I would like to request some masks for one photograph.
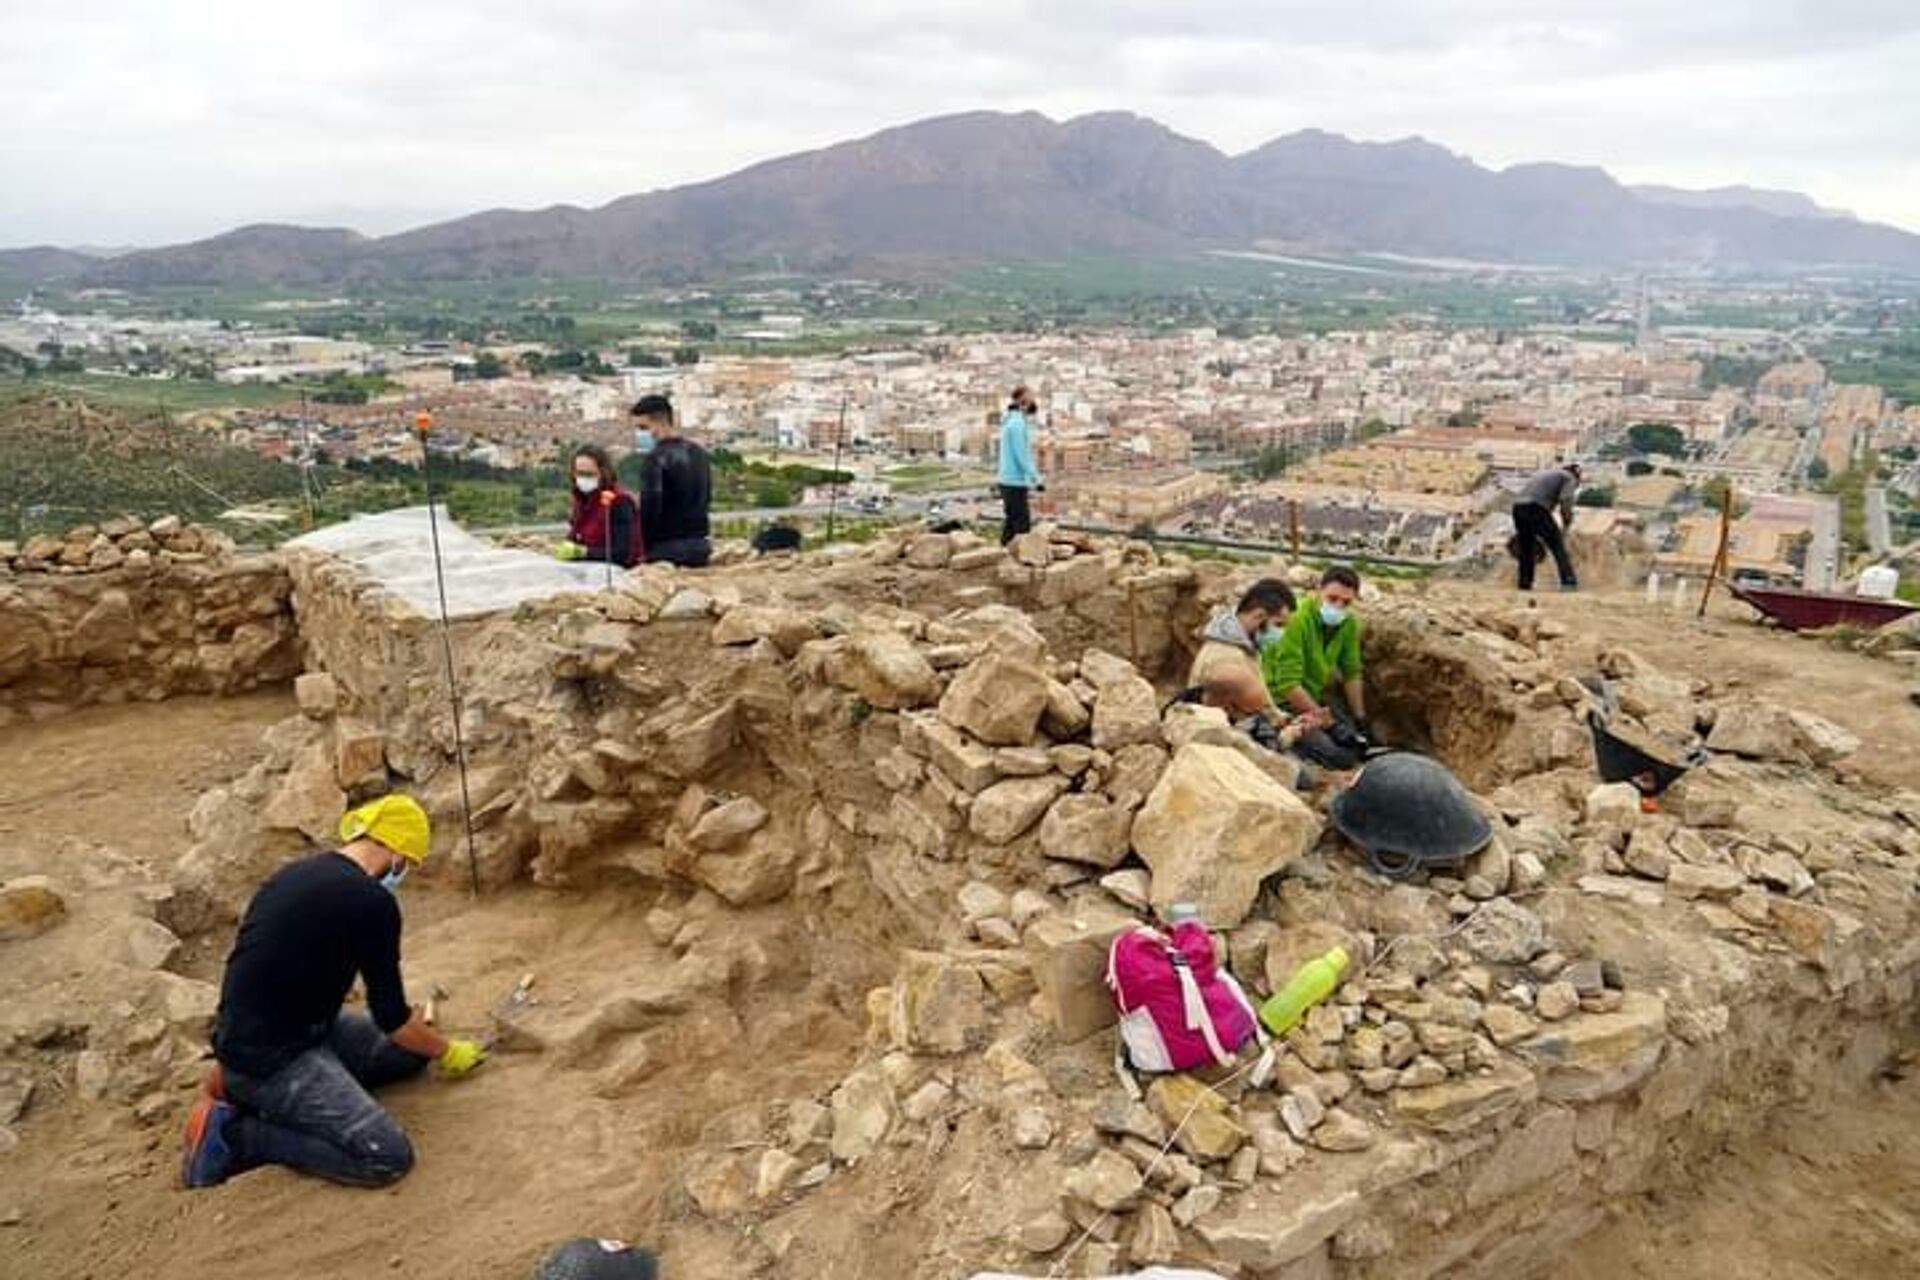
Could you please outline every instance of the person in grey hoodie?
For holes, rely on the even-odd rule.
[[[1514,552],[1519,563],[1518,586],[1521,591],[1532,591],[1536,564],[1542,543],[1554,559],[1562,589],[1571,590],[1577,587],[1577,577],[1565,542],[1563,528],[1570,528],[1582,473],[1578,463],[1568,463],[1540,471],[1530,478],[1513,507],[1512,516],[1516,532]],[[1557,524],[1554,517],[1556,510],[1560,516]]]
[[[1187,685],[1204,686],[1223,665],[1234,662],[1250,665],[1258,672],[1260,646],[1277,639],[1296,602],[1291,588],[1280,579],[1268,578],[1254,582],[1243,594],[1235,609],[1217,612],[1202,632],[1202,643],[1189,669]]]

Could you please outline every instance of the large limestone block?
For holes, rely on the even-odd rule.
[[[999,775],[993,751],[941,720],[929,719],[920,725],[927,756],[933,764],[946,778],[969,794],[975,794],[990,786]]]
[[[1022,746],[1030,742],[1049,701],[1049,682],[1046,673],[1036,664],[996,652],[990,652],[966,667],[953,681],[939,704],[940,717],[948,724],[967,731],[984,743],[1003,746]]]
[[[1110,945],[1118,934],[1136,924],[1132,919],[1103,913],[1089,918],[1042,916],[1028,928],[1025,939],[1035,981],[1060,1037],[1069,1042],[1081,1040],[1118,1020],[1113,1000],[1105,981]]]
[[[930,704],[939,694],[939,683],[933,667],[908,638],[889,628],[859,629],[828,657],[828,675],[834,684],[851,689],[873,707],[885,710],[905,709]]]
[[[67,912],[64,900],[45,876],[25,876],[0,884],[0,941],[13,941],[33,937],[50,929],[65,919]]]
[[[712,643],[721,647],[748,645],[762,639],[771,641],[785,657],[793,657],[804,644],[815,638],[818,629],[812,620],[794,610],[772,606],[738,605],[728,610],[712,630]]]
[[[1176,755],[1133,823],[1133,845],[1153,873],[1153,903],[1162,913],[1174,903],[1191,902],[1212,926],[1229,929],[1244,920],[1264,879],[1300,857],[1315,844],[1321,833],[1321,820],[1297,795],[1285,789],[1232,749],[1191,743]]]
[[[1041,819],[1065,788],[1066,781],[1055,773],[1043,776],[1006,779],[985,789],[976,796],[969,810],[969,825],[973,834],[993,844],[1006,844],[1022,835]]]
[[[1446,1134],[1458,1134],[1475,1130],[1498,1116],[1533,1102],[1540,1092],[1534,1073],[1521,1065],[1506,1060],[1486,1074],[1454,1079],[1430,1086],[1396,1090],[1393,1096],[1395,1114],[1407,1123]]]
[[[1197,1226],[1201,1237],[1219,1257],[1259,1275],[1280,1274],[1290,1264],[1323,1252],[1331,1237],[1359,1215],[1366,1205],[1360,1192],[1350,1187],[1329,1187],[1321,1191],[1284,1189],[1265,1184],[1237,1198],[1230,1209],[1207,1217]]]
[[[262,825],[270,830],[298,831],[317,843],[326,844],[336,839],[338,823],[345,808],[346,796],[337,781],[334,753],[330,743],[317,740],[301,750],[261,814]]]
[[[884,1141],[899,1113],[893,1089],[885,1073],[877,1063],[860,1069],[851,1075],[836,1089],[831,1098],[832,1132],[830,1146],[833,1157],[841,1162],[854,1163],[867,1156]]]
[[[1135,744],[1158,744],[1161,733],[1158,696],[1150,683],[1138,675],[1128,675],[1099,687],[1092,718],[1092,743],[1096,748],[1112,751]]]
[[[1706,742],[1710,749],[1763,760],[1825,764],[1854,753],[1860,744],[1858,739],[1840,727],[1811,714],[1763,701],[1730,702],[1717,707],[1713,728]]]
[[[1127,808],[1097,795],[1074,793],[1059,797],[1048,811],[1041,827],[1040,850],[1047,857],[1086,864],[1105,869],[1116,867],[1126,856],[1130,848],[1131,814]]]
[[[902,955],[899,975],[893,987],[889,1009],[889,1033],[894,1046],[914,1053],[948,1055],[983,1048],[991,1028],[987,1007],[987,986],[977,971],[942,953],[910,950]]]
[[[1614,1013],[1579,1016],[1560,1023],[1520,1046],[1521,1051],[1541,1069],[1540,1096],[1555,1101],[1590,1102],[1607,1098],[1635,1086],[1656,1068],[1666,1039],[1666,1001],[1646,992],[1627,992],[1621,1008]]]

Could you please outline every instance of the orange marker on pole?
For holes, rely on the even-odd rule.
[[[417,413],[414,419],[414,426],[416,433],[424,439],[429,433],[432,421],[430,412],[423,409]]]

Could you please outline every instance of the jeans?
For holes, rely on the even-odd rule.
[[[1366,758],[1360,740],[1361,726],[1344,704],[1336,705],[1330,702],[1324,704],[1335,718],[1331,728],[1315,728],[1304,734],[1294,745],[1294,754],[1307,762],[1327,769],[1344,771],[1355,768]]]
[[[1536,503],[1518,503],[1512,511],[1518,542],[1517,550],[1519,563],[1518,587],[1523,591],[1532,590],[1539,545],[1544,544],[1554,560],[1561,584],[1566,587],[1577,586],[1576,575],[1560,528],[1552,513],[1545,507]]]
[[[705,536],[664,541],[656,545],[649,545],[646,550],[646,559],[650,562],[674,564],[679,567],[695,568],[707,566],[711,556],[711,544]]]
[[[258,1080],[227,1068],[224,1088],[239,1112],[226,1128],[235,1173],[265,1164],[281,1164],[346,1185],[377,1187],[397,1181],[411,1169],[415,1155],[405,1131],[367,1091],[421,1073],[429,1059],[395,1045],[363,1014],[339,1014],[326,1042],[307,1050],[271,1076]]]
[[[1003,546],[1011,542],[1014,538],[1031,530],[1030,491],[1024,486],[1002,485],[998,487],[1001,495],[1004,515],[1001,542]]]

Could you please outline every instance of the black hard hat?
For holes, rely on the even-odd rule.
[[[1402,877],[1427,864],[1455,864],[1487,844],[1492,835],[1491,826],[1469,793],[1445,767],[1430,758],[1409,752],[1391,752],[1367,761],[1349,787],[1333,798],[1329,811],[1336,829],[1365,851],[1370,868],[1386,876]]]
[[[557,1246],[542,1259],[534,1274],[534,1280],[658,1280],[657,1262],[652,1252],[615,1240],[580,1237]]]

